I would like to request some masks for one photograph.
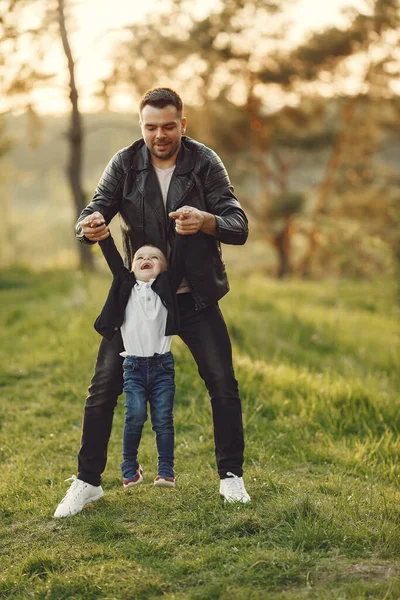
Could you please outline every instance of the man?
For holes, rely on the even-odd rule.
[[[234,375],[230,338],[217,302],[230,290],[220,251],[220,242],[240,245],[245,243],[248,234],[247,219],[233,193],[227,173],[220,159],[211,149],[185,136],[186,122],[180,97],[170,88],[154,88],[144,95],[139,105],[142,139],[119,151],[111,160],[104,172],[92,201],[82,212],[76,226],[78,240],[87,243],[95,243],[105,239],[109,234],[107,225],[116,214],[120,215],[126,266],[131,265],[135,250],[146,244],[154,244],[166,254],[176,233],[191,236],[186,258],[186,277],[179,288],[177,297],[180,317],[180,336],[190,349],[209,393],[212,407],[216,459],[220,482],[220,495],[228,502],[249,502],[250,498],[244,486],[242,474],[244,444],[241,405],[237,382]],[[85,406],[81,446],[78,458],[78,478],[74,477],[70,488],[55,512],[55,517],[70,516],[79,513],[86,504],[102,497],[101,476],[106,464],[107,450],[117,398],[122,392],[122,341],[119,331],[111,342],[102,338],[95,369]]]

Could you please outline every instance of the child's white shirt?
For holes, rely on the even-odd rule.
[[[121,327],[121,332],[125,351],[120,354],[124,357],[128,355],[147,357],[153,356],[155,353],[164,354],[170,350],[172,340],[172,336],[166,336],[165,332],[167,317],[167,310],[160,298],[151,288],[154,278],[148,282],[143,282],[137,281],[131,292],[125,311],[125,316],[124,321]]]

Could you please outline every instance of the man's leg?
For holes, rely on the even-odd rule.
[[[94,486],[99,486],[101,482],[101,475],[105,468],[107,459],[107,447],[111,432],[114,411],[118,397],[122,393],[123,379],[122,363],[123,359],[119,353],[123,351],[122,339],[119,331],[111,342],[103,338],[100,344],[95,370],[89,389],[89,394],[86,400],[84,412],[81,446],[78,457],[78,478]]]
[[[180,312],[181,324],[180,336],[190,349],[197,364],[199,372],[205,383],[211,399],[214,429],[215,449],[218,472],[221,479],[226,478],[228,473],[238,477],[242,476],[244,444],[241,403],[232,363],[232,353],[229,335],[222,314],[217,305],[210,306],[200,311],[196,310],[192,294],[177,295]]]
[[[73,516],[81,512],[85,505],[101,498],[104,494],[101,485],[101,474],[105,467],[107,456],[107,446],[111,431],[114,410],[118,397],[122,390],[122,359],[119,355],[123,348],[119,332],[111,343],[103,339],[100,345],[95,371],[89,390],[89,395],[86,401],[83,424],[82,443],[78,458],[79,474],[71,478],[72,484],[64,497],[57,507],[53,517],[58,518]]]

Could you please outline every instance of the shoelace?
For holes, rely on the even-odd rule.
[[[67,491],[62,501],[63,503],[67,498],[75,489],[77,487],[77,483],[78,479],[77,479],[76,475],[72,475],[71,477],[65,480],[65,482],[73,481],[71,482],[73,482],[70,487]]]
[[[72,475],[71,477],[66,479],[65,482],[72,481],[74,482],[77,481],[77,477],[76,475]]]
[[[239,493],[244,496],[246,495],[244,485],[242,480],[236,475],[230,472],[226,472],[227,478],[226,476],[225,480],[227,483],[229,490],[230,493],[234,492],[235,493]]]

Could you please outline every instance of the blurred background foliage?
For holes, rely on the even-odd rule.
[[[400,49],[400,10],[398,0],[366,0],[363,12],[349,7],[347,25],[310,33],[296,44],[287,34],[287,19],[296,0],[225,0],[200,16],[193,11],[193,3],[183,0],[158,2],[142,21],[127,26],[112,52],[112,66],[95,91],[101,111],[82,115],[76,78],[76,60],[70,38],[74,30],[73,3],[60,0],[5,0],[0,3],[0,92],[10,101],[0,120],[0,190],[3,231],[0,266],[25,263],[35,267],[96,266],[96,250],[83,249],[74,240],[72,226],[81,209],[86,205],[108,160],[118,150],[140,136],[135,103],[148,88],[157,85],[170,85],[184,97],[189,135],[217,150],[227,167],[237,195],[249,217],[251,236],[245,249],[225,248],[224,255],[244,273],[257,269],[269,276],[308,278],[336,276],[372,278],[397,274],[400,260],[400,175],[398,165],[400,146],[400,102],[399,97]],[[44,65],[51,44],[59,44],[65,54],[66,95],[69,99],[70,113],[56,117],[42,115],[32,100],[39,89],[51,88],[54,75]],[[123,90],[132,96],[132,112],[124,114],[111,111],[112,99]],[[19,58],[18,49],[28,40],[30,51],[25,59]],[[35,23],[26,25],[26,10],[35,7]]]

